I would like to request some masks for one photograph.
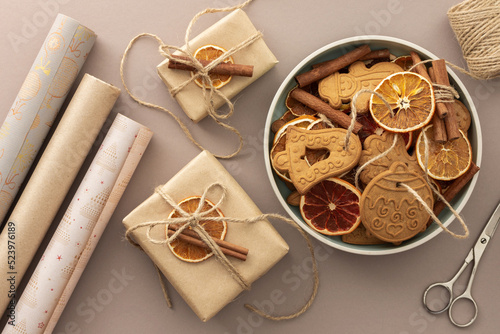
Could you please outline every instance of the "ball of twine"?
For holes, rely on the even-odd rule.
[[[469,69],[470,75],[478,79],[492,79],[500,76],[500,0],[466,0],[450,9],[447,14],[452,28],[460,45]]]

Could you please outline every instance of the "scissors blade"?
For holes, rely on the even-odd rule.
[[[500,203],[499,203],[496,208],[494,212],[490,218],[486,226],[484,231],[487,236],[492,237],[496,230],[500,222]]]

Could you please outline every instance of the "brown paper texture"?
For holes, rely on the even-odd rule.
[[[238,9],[225,17],[191,40],[190,46],[193,53],[197,48],[209,44],[216,45],[228,50],[244,41],[258,32],[246,14],[242,10]],[[219,90],[230,99],[268,71],[278,62],[276,58],[267,46],[263,39],[264,38],[260,38],[250,45],[243,49],[233,55],[234,62],[238,64],[250,65],[254,66],[253,77],[243,77],[233,76],[230,82]],[[207,116],[206,104],[203,95],[202,89],[193,82],[188,85],[178,93],[175,97],[180,106],[193,121],[197,122]],[[190,79],[192,73],[188,71],[177,70],[168,68],[168,59],[160,64],[157,69],[159,75],[170,90],[175,87]],[[214,96],[214,103],[216,109],[223,105],[223,101],[219,96]],[[185,51],[186,46],[182,47]]]
[[[134,231],[133,236],[170,282],[202,321],[207,321],[242,292],[242,288],[218,261],[213,257],[199,263],[190,263],[180,260],[174,256],[167,245],[159,245],[148,242],[145,228]],[[225,199],[220,208],[225,216],[237,218],[250,218],[260,215],[261,211],[233,178],[211,154],[204,151],[189,163],[163,186],[163,191],[168,194],[176,203],[190,196],[201,195],[208,186],[216,182],[220,183],[228,189]],[[288,246],[268,221],[260,221],[256,223],[242,224],[228,222],[226,240],[249,249],[249,253],[246,261],[229,258],[236,268],[250,284],[263,275],[279,261],[288,251]],[[122,220],[127,229],[139,223],[165,219],[172,209],[161,196],[155,193]],[[153,229],[152,238],[165,239],[165,225]],[[215,191],[206,198],[216,203],[220,197],[216,196],[221,191]]]
[[[7,279],[14,277],[13,282],[16,289],[20,282],[69,190],[79,170],[120,93],[119,89],[96,78],[86,74],[82,80],[30,179],[23,192],[8,221],[15,224],[14,232],[15,240],[15,261],[13,269],[8,266],[9,255],[7,251],[9,242],[8,230],[6,226],[0,236],[0,291],[5,292],[0,295],[0,310],[2,314],[10,300],[7,291],[11,291],[11,284]]]

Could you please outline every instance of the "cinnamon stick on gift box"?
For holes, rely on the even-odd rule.
[[[210,71],[210,73],[224,75],[229,75],[249,77],[253,77],[253,65],[247,65],[227,63],[220,63]],[[194,67],[181,62],[177,62],[174,60],[170,60],[168,64],[168,68],[175,69],[190,71],[195,71],[196,69]],[[208,60],[198,59],[199,62],[205,67],[212,62]],[[172,57],[180,60],[189,61],[189,58],[184,56],[172,56]]]
[[[246,262],[246,258],[249,251],[248,249],[228,242],[217,238],[212,238],[217,244],[225,255],[231,256]],[[209,248],[209,246],[203,242],[197,233],[191,230],[185,229],[177,238],[185,242],[192,244],[196,246],[205,248]],[[177,231],[178,227],[174,225],[168,225],[168,236],[170,237]]]

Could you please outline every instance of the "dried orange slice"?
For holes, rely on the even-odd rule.
[[[472,152],[470,143],[464,133],[460,130],[461,137],[455,140],[446,142],[442,144],[438,143],[434,140],[433,125],[430,125],[423,129],[417,140],[416,147],[417,159],[420,166],[425,170],[425,142],[423,136],[426,135],[429,147],[428,154],[428,175],[435,179],[446,181],[455,179],[464,174],[470,167],[472,159]]]
[[[314,110],[301,103],[290,96],[291,92],[297,88],[297,86],[296,86],[288,92],[287,97],[285,101],[285,104],[288,109],[292,114],[296,116],[309,115],[316,115],[317,111]],[[312,93],[309,88],[309,93]]]
[[[431,83],[426,79],[418,74],[410,72],[399,72],[386,77],[374,90],[381,94],[390,105],[392,109],[392,113],[378,96],[372,95],[370,101],[370,111],[373,118],[381,127],[389,131],[396,132],[408,132],[416,130],[423,127],[428,124],[434,114],[435,106],[434,92]]]
[[[197,49],[194,54],[194,58],[201,60],[213,61],[228,51],[223,48],[215,45],[206,45]],[[212,81],[214,88],[219,89],[231,81],[232,75],[209,74]],[[199,87],[204,88],[211,88],[204,85],[202,78],[198,78],[194,81]],[[223,60],[224,63],[229,63],[234,64],[234,59],[230,56]]]
[[[275,143],[271,149],[270,154],[270,158],[273,170],[280,178],[291,183],[292,183],[292,181],[289,176],[288,172],[281,173],[278,169],[276,169],[273,163],[274,159],[274,156],[278,153],[284,151],[286,148],[286,132],[282,132],[276,143]]]
[[[169,243],[169,247],[175,256],[180,259],[187,262],[200,262],[212,256],[211,250],[206,248],[196,246],[181,240],[177,239]],[[208,220],[200,222],[200,224],[207,232],[211,237],[224,240],[227,230],[227,223],[224,221],[214,221]],[[194,213],[200,204],[201,196],[192,196],[183,200],[178,204],[180,208],[189,213]],[[224,217],[223,213],[218,208],[204,215],[210,217]],[[214,204],[206,199],[200,212],[208,211],[213,208]],[[168,218],[173,218],[182,217],[182,215],[175,210],[170,213]]]
[[[310,189],[306,194],[301,197],[300,206],[300,211],[303,218],[311,228],[320,233],[327,235],[340,235],[349,233],[355,229],[360,223],[360,205],[359,205],[361,194],[354,186],[347,182],[338,178],[329,178],[319,183]]]
[[[400,66],[403,70],[408,71],[413,65],[413,61],[410,55],[405,55],[407,56],[402,56],[395,58],[397,59],[392,60],[392,62]]]
[[[283,133],[286,133],[287,128],[292,125],[293,125],[297,127],[306,129],[310,124],[317,120],[318,119],[313,116],[308,115],[304,115],[296,118],[284,124],[276,133],[274,137],[273,144],[274,146],[278,140]]]

